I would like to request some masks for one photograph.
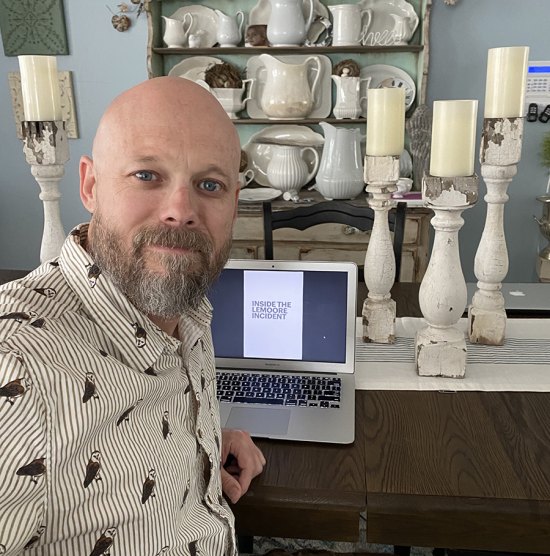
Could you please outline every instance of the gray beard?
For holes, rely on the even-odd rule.
[[[196,310],[212,284],[219,275],[228,258],[231,246],[230,236],[218,254],[214,253],[212,242],[203,233],[191,230],[175,229],[163,226],[143,228],[132,241],[132,250],[129,254],[124,250],[122,239],[113,231],[108,229],[103,223],[98,213],[95,213],[89,230],[87,250],[101,270],[138,310],[149,316],[154,316],[167,320],[178,318],[190,310]],[[144,255],[144,247],[151,244],[164,246],[185,248],[194,251],[192,255],[163,253],[155,254],[164,270],[162,274],[147,270]]]

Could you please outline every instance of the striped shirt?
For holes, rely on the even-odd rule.
[[[97,267],[83,247],[88,225],[80,225],[69,235],[57,260],[47,262],[26,277],[0,287],[0,554],[99,556],[216,555],[236,553],[234,519],[222,495],[220,471],[221,437],[210,326],[211,306],[205,298],[198,310],[181,317],[178,328],[181,341],[169,336],[136,309]]]

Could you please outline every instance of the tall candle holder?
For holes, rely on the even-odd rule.
[[[447,178],[425,175],[423,182],[423,197],[428,206],[435,214],[431,221],[435,231],[434,243],[428,267],[421,284],[419,294],[419,302],[422,313],[428,325],[417,332],[415,342],[416,366],[419,376],[439,376],[453,378],[461,378],[465,376],[466,360],[466,348],[465,335],[455,326],[465,310],[467,302],[467,289],[460,262],[458,233],[464,222],[461,213],[476,204],[478,196],[478,179],[476,175]]]
[[[474,272],[477,279],[477,288],[468,311],[468,326],[470,341],[474,343],[493,345],[503,345],[506,331],[506,315],[503,296],[500,290],[502,282],[507,275],[509,262],[504,230],[504,206],[508,199],[507,190],[510,183],[517,172],[517,164],[521,157],[521,153],[524,118],[520,117],[511,118],[485,118],[480,151],[481,173],[487,186],[487,193],[484,198],[487,204],[486,222],[475,257]]]
[[[396,306],[395,302],[391,297],[390,291],[395,279],[395,271],[396,265],[388,220],[388,212],[395,204],[391,199],[391,194],[397,190],[396,184],[399,177],[399,156],[367,156],[365,158],[365,180],[367,184],[366,190],[369,194],[368,204],[374,211],[374,223],[365,258],[364,273],[365,280],[368,290],[368,296],[364,302],[362,314],[363,318],[363,341],[379,343],[395,343],[395,328]]]
[[[22,121],[23,150],[27,161],[31,167],[31,171],[41,190],[39,197],[43,202],[44,208],[44,223],[40,254],[40,261],[44,262],[59,255],[63,243],[65,239],[65,234],[60,216],[59,201],[61,195],[59,189],[59,183],[64,174],[64,166],[69,158],[69,151],[64,121]]]

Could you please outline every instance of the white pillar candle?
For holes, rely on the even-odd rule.
[[[507,118],[520,117],[525,116],[524,101],[529,50],[529,47],[506,47],[489,49],[486,82],[485,107],[484,114],[485,118]]]
[[[433,118],[431,142],[430,175],[441,177],[469,176],[474,173],[474,163],[477,108],[478,100],[455,100],[453,101],[435,101],[433,105]]]
[[[370,156],[400,156],[404,147],[405,97],[405,91],[401,88],[380,88],[378,89],[369,89],[367,93],[367,123],[366,154]]]
[[[61,101],[56,58],[52,56],[34,56],[26,55],[19,57],[24,116],[26,121],[61,121]]]

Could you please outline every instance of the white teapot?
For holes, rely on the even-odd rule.
[[[260,100],[261,108],[268,118],[275,119],[288,119],[305,118],[311,113],[317,101],[316,96],[321,70],[321,59],[317,56],[309,56],[301,63],[286,63],[268,54],[262,54],[258,57],[265,67],[267,74]],[[311,85],[309,78],[309,68],[311,63],[314,67],[316,72]]]

